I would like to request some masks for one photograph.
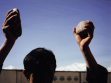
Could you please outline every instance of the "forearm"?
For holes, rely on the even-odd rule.
[[[93,69],[94,70],[98,70],[98,65],[93,55],[90,50],[89,46],[85,46],[85,47],[80,48],[81,51],[85,60],[86,64],[87,67]]]
[[[16,41],[11,41],[5,40],[1,47],[0,48],[0,65],[2,65],[5,59],[13,46],[15,42]]]

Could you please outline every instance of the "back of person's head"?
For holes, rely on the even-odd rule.
[[[43,80],[47,83],[48,78],[50,82],[53,80],[53,76],[55,71],[56,66],[56,62],[55,55],[52,53],[53,52],[44,48],[37,48],[33,50],[28,54],[26,56],[24,59],[23,64],[24,62],[24,66],[25,72],[24,73],[27,79],[30,79],[30,75],[33,74],[33,77],[37,79],[35,80],[39,80],[39,83],[41,78],[41,83],[42,83],[42,79]],[[49,75],[49,79],[48,77]]]

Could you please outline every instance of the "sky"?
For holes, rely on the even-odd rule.
[[[17,39],[13,47],[5,60],[4,65],[3,63],[3,68],[5,68],[9,66],[12,66],[12,68],[19,69],[23,69],[23,60],[26,55],[32,50],[39,47],[43,47],[47,49],[52,50],[55,55],[57,62],[57,68],[63,67],[76,63],[84,64],[85,62],[81,52],[77,44],[74,36],[72,32],[73,31],[73,27],[76,27],[80,21],[84,21],[89,20],[93,22],[95,27],[94,33],[94,37],[91,42],[89,46],[91,50],[91,51],[95,58],[98,64],[100,64],[106,68],[110,68],[111,66],[111,32],[110,34],[111,28],[111,1],[109,0],[83,0],[85,1],[79,0],[18,0],[0,0],[0,23],[1,27],[0,34],[0,45],[2,45],[5,40],[5,38],[2,31],[2,25],[4,21],[5,17],[5,16],[10,9],[17,8],[19,8],[22,27],[22,36]]]

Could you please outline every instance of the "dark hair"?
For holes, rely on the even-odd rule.
[[[54,68],[55,70],[56,66],[56,61],[55,56],[52,51],[48,50],[44,48],[37,48],[33,50],[28,54],[26,56],[24,59],[23,64],[24,62],[24,67],[26,71],[26,72],[31,73],[38,71],[42,71],[48,67],[52,65]]]

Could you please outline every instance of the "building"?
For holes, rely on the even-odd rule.
[[[73,71],[56,71],[54,76],[53,83],[87,83],[86,78],[86,72],[80,71],[79,72]],[[16,70],[12,69],[14,70],[3,69],[0,76],[0,83],[29,83],[29,80],[28,82],[22,72],[24,70]],[[111,72],[109,72],[108,75],[108,83],[111,83]]]

